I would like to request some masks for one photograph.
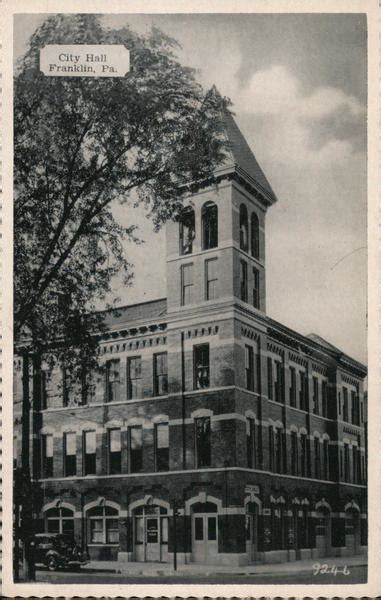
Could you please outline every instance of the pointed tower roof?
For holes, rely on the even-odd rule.
[[[214,85],[210,91],[221,101],[221,118],[224,132],[229,143],[229,149],[227,157],[221,166],[217,171],[229,169],[229,171],[233,170],[261,193],[270,205],[276,202],[277,198],[268,181],[263,171],[259,165],[254,154],[227,107],[226,102]]]

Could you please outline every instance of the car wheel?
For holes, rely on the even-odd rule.
[[[56,571],[58,567],[58,562],[55,556],[49,556],[47,563],[47,568],[48,566],[49,571]]]

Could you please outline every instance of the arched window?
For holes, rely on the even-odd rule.
[[[119,513],[117,509],[107,505],[91,507],[87,512],[88,531],[89,535],[88,537],[89,543],[98,544],[102,544],[106,543],[111,544],[115,544],[119,543],[119,530],[118,519]]]
[[[241,204],[240,209],[240,248],[246,252],[248,251],[248,213],[246,205]]]
[[[259,259],[259,220],[257,214],[253,212],[251,215],[251,255],[255,258]]]
[[[56,533],[74,535],[74,512],[70,509],[63,507],[58,507],[49,509],[45,513],[45,526],[46,532],[51,533]]]
[[[179,229],[180,248],[179,250],[181,255],[191,254],[193,249],[193,241],[195,237],[195,217],[194,210],[190,207],[186,207],[182,212],[180,216]]]
[[[207,202],[202,208],[202,249],[205,250],[217,247],[218,245],[218,210],[217,205],[212,202]]]

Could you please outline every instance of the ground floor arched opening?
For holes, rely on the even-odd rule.
[[[198,502],[192,505],[191,510],[192,553],[191,554],[192,562],[202,564],[215,563],[218,555],[218,518],[217,505],[210,501],[206,502]]]
[[[168,512],[167,508],[153,504],[137,506],[133,511],[133,532],[134,548],[133,552],[134,560],[141,562],[168,562]]]

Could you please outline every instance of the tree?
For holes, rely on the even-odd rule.
[[[15,181],[14,235],[15,293],[14,329],[16,337],[27,331],[35,348],[45,347],[47,340],[61,340],[65,347],[80,347],[91,342],[90,330],[94,331],[95,303],[109,292],[112,275],[121,270],[128,281],[132,272],[123,248],[123,240],[136,239],[134,223],[125,229],[115,221],[112,210],[113,203],[143,202],[156,227],[177,214],[186,190],[193,183],[213,179],[214,169],[224,157],[225,141],[221,134],[220,99],[212,92],[204,94],[192,69],[182,66],[175,57],[176,42],[155,28],[147,35],[136,34],[127,26],[117,31],[104,29],[94,15],[55,15],[48,18],[34,33],[15,79],[14,137]],[[123,78],[47,77],[39,71],[39,49],[49,43],[124,44],[131,52],[131,72]]]

